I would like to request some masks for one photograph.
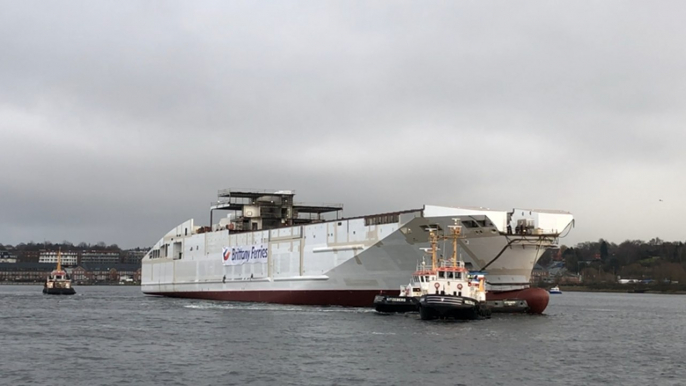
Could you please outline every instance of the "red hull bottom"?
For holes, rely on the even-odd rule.
[[[529,288],[520,290],[500,292],[487,292],[487,301],[504,300],[525,300],[527,303],[529,308],[526,313],[535,314],[542,314],[547,307],[549,300],[549,295],[546,290],[539,288]]]
[[[353,307],[373,307],[374,298],[381,292],[398,294],[399,289],[383,291],[375,290],[323,290],[289,291],[212,291],[161,293],[145,293],[149,295],[158,295],[170,297],[228,301],[245,302],[257,302],[283,304],[300,305],[336,306]]]
[[[349,307],[373,307],[375,296],[381,293],[397,295],[398,289],[381,291],[375,290],[318,290],[296,291],[209,291],[187,292],[164,292],[158,293],[150,292],[145,294],[181,298],[244,302],[256,302],[297,305],[340,306]],[[530,288],[521,290],[501,292],[487,292],[487,300],[525,300],[529,306],[528,313],[535,314],[541,314],[546,309],[549,299],[548,292],[539,288]]]

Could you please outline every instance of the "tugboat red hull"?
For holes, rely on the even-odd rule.
[[[531,314],[542,314],[547,307],[549,300],[549,295],[546,290],[539,288],[527,288],[527,289],[499,292],[487,292],[487,301],[492,304],[496,304],[493,307],[493,312],[525,312]],[[502,305],[502,307],[498,307],[497,304]]]

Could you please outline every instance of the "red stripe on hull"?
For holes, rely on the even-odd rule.
[[[145,294],[181,298],[185,298],[243,302],[256,302],[297,305],[308,305],[358,307],[372,307],[375,296],[383,292],[390,293],[397,293],[399,290],[378,291],[380,290],[318,290],[296,291],[278,291],[210,291],[188,292],[148,292]]]
[[[546,290],[539,288],[526,288],[528,289],[500,292],[487,292],[487,300],[526,300],[529,307],[528,313],[533,314],[542,314],[547,307],[549,300],[549,295]]]

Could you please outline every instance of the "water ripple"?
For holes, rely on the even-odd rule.
[[[415,315],[381,315],[365,308],[288,306],[253,303],[228,303],[143,296],[137,287],[78,287],[76,297],[53,297],[41,295],[39,286],[0,286],[2,379],[0,383],[16,385],[160,385],[367,385],[422,384],[479,385],[523,385],[642,384],[681,385],[686,377],[682,346],[686,336],[686,297],[631,294],[574,293],[553,297],[544,316],[496,315],[490,320],[462,323],[438,321],[425,324]]]

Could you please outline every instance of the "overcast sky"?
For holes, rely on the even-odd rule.
[[[569,245],[603,238],[618,243],[628,239],[685,241],[686,193],[686,2],[571,1],[415,1],[198,2],[150,1],[0,1],[0,244],[34,241],[116,243],[122,247],[151,246],[168,230],[191,217],[200,225],[209,223],[209,206],[221,188],[294,189],[297,201],[344,203],[346,216],[419,208],[424,204],[488,207],[507,210],[517,207],[567,210],[575,215],[576,227],[561,243]]]

